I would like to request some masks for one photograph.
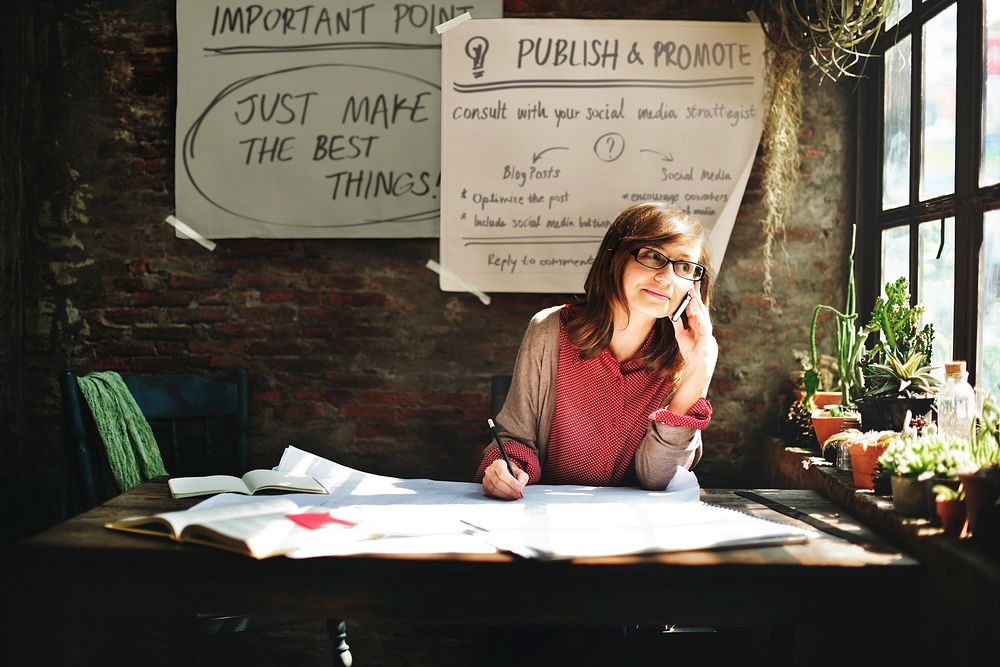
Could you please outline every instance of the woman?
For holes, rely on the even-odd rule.
[[[585,283],[586,300],[581,304],[547,309],[534,316],[523,339],[515,365],[511,389],[497,422],[515,473],[511,476],[496,445],[486,448],[476,476],[487,495],[502,499],[520,499],[527,484],[543,481],[551,484],[634,485],[663,490],[680,465],[690,470],[701,458],[701,430],[709,423],[712,408],[705,397],[714,370],[718,350],[707,308],[712,290],[704,228],[679,209],[646,202],[624,210],[608,229]],[[687,295],[692,297],[680,316],[672,317]]]

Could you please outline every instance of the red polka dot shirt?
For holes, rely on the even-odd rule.
[[[651,344],[652,332],[634,358],[620,363],[607,348],[594,357],[585,360],[569,340],[564,323],[572,308],[564,308],[560,318],[560,344],[556,404],[544,466],[533,449],[515,441],[504,441],[508,454],[529,476],[529,483],[576,484],[595,486],[636,485],[635,454],[652,421],[702,430],[710,423],[712,409],[710,403],[702,397],[683,416],[660,407],[671,390],[671,382],[652,373],[635,361]],[[502,456],[496,447],[486,450],[475,479],[481,481],[488,465]]]

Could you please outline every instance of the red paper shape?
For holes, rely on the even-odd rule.
[[[304,512],[304,513],[286,515],[286,518],[310,530],[320,528],[332,524],[350,527],[355,526],[354,522],[336,518],[327,513]]]

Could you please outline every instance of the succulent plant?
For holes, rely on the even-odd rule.
[[[913,353],[903,362],[893,350],[886,354],[885,363],[872,363],[866,369],[866,396],[907,397],[922,396],[932,394],[940,385],[940,381],[932,375],[932,367],[923,364],[924,354],[918,351]]]
[[[900,438],[900,433],[892,430],[888,430],[878,431],[874,430],[864,431],[852,428],[843,430],[829,437],[823,444],[824,447],[832,443],[839,442],[843,442],[848,445],[858,444],[864,449],[878,445],[891,444]]]
[[[936,429],[932,428],[922,435],[908,433],[894,441],[878,459],[887,474],[898,475],[920,479],[937,478],[957,479],[958,471],[966,469],[971,465],[971,461],[967,444],[960,438],[939,433]]]
[[[976,416],[974,420],[970,447],[971,455],[974,463],[982,473],[1000,474],[1000,407],[991,396],[987,396],[983,403],[981,413]]]
[[[885,284],[885,297],[880,296],[874,305],[869,323],[858,334],[867,340],[872,333],[876,338],[870,350],[865,352],[860,362],[862,373],[865,398],[900,397],[911,397],[932,394],[941,383],[931,375],[932,369],[930,365],[934,333],[932,324],[920,325],[924,310],[923,305],[910,306],[908,280],[903,277]]]

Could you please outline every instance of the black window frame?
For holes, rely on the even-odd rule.
[[[954,217],[955,237],[954,333],[952,359],[966,360],[970,382],[975,383],[978,364],[978,313],[979,269],[985,212],[1000,208],[1000,184],[979,187],[982,135],[985,10],[986,0],[913,0],[911,12],[884,31],[875,41],[857,92],[857,217],[859,221],[858,272],[858,308],[863,317],[870,312],[885,280],[880,276],[882,231],[894,227],[909,226],[909,279],[911,304],[919,302],[917,292],[919,223]],[[956,85],[955,192],[920,202],[919,191],[922,130],[921,119],[923,27],[950,6],[957,6]],[[910,202],[904,206],[882,211],[884,53],[906,36],[911,39],[910,176]]]

